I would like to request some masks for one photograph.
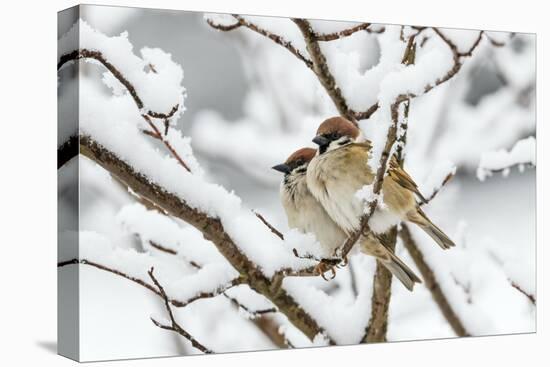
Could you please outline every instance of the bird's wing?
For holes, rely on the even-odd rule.
[[[388,173],[392,179],[404,188],[415,193],[422,202],[427,203],[427,201],[419,190],[417,185],[407,172],[401,167],[394,156],[392,156],[389,165]]]

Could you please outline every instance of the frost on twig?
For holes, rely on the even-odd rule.
[[[517,141],[510,151],[502,150],[491,152],[482,153],[477,171],[477,176],[480,181],[484,181],[488,177],[497,172],[502,172],[503,176],[507,176],[513,167],[517,167],[521,173],[527,167],[532,167],[536,165],[536,141],[534,137],[528,137],[528,138]]]

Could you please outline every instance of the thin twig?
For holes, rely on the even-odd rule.
[[[355,114],[349,107],[333,75],[329,69],[326,58],[322,51],[309,21],[295,18],[293,22],[297,25],[303,36],[306,44],[306,48],[313,62],[313,70],[317,77],[336,107],[339,113],[350,121],[355,122]]]
[[[435,188],[430,196],[424,201],[418,204],[421,206],[427,204],[435,198],[440,191],[454,176],[454,172],[449,172],[451,173],[448,173],[439,186]]]
[[[267,30],[247,20],[241,16],[234,14],[232,18],[235,18],[237,22],[231,25],[222,25],[214,23],[211,19],[207,19],[207,23],[212,27],[218,30],[225,31],[231,31],[240,27],[243,26],[263,36],[268,38],[277,44],[283,47],[304,63],[308,68],[312,69],[312,61],[308,59],[289,41],[285,39],[281,36]]]
[[[354,111],[354,118],[358,120],[369,119],[372,114],[378,110],[379,106],[378,102],[376,102],[367,109],[368,110],[357,112],[359,111]]]
[[[209,354],[213,353],[213,351],[205,346],[179,325],[174,316],[171,308],[169,299],[166,294],[162,286],[155,277],[153,273],[155,269],[152,267],[148,272],[148,274],[155,285],[164,301],[165,307],[169,315],[171,325],[165,325],[159,322],[151,317],[151,321],[158,327],[163,329],[170,330],[176,332],[188,340],[192,345],[194,347],[204,353]]]
[[[143,109],[144,105],[135,88],[131,82],[123,75],[121,71],[108,61],[101,52],[84,49],[79,49],[65,55],[61,56],[57,66],[58,70],[66,63],[70,61],[89,58],[97,60],[109,70],[114,77],[126,88],[132,97],[136,105],[140,111]],[[168,125],[168,121],[175,113],[179,109],[179,104],[177,104],[167,113],[162,113],[151,111],[150,110],[145,113],[140,114],[154,131],[152,132],[145,133],[161,141],[180,164],[189,172],[192,172],[187,165],[174,149],[168,141],[162,137],[162,135],[151,119],[151,118],[163,119],[165,123],[165,136],[167,133]]]
[[[252,310],[248,307],[239,302],[236,298],[229,296],[224,290],[221,294],[231,301],[231,303],[237,306],[245,311],[254,317],[268,313],[277,312],[276,308],[272,307],[272,308],[257,310]],[[178,255],[178,252],[163,245],[161,245],[157,242],[150,240],[149,239],[149,243],[153,248],[171,255]],[[187,260],[187,262],[193,267],[199,271],[203,267],[196,262],[192,260]]]
[[[142,116],[153,130],[153,132],[147,132],[146,134],[152,137],[161,141],[169,151],[172,155],[178,162],[179,164],[189,172],[192,172],[188,166],[181,157],[167,140],[163,136],[158,128],[157,128],[148,115],[142,115]]]
[[[462,322],[452,307],[449,301],[443,292],[439,284],[433,271],[426,262],[423,255],[412,236],[406,223],[402,223],[399,235],[421,274],[426,287],[430,292],[435,302],[457,336],[469,336]]]
[[[61,56],[57,65],[58,71],[65,63],[81,59],[94,59],[102,64],[128,91],[132,97],[138,108],[140,111],[144,106],[143,101],[139,96],[135,88],[119,69],[109,62],[100,51],[84,49],[78,49]],[[148,110],[146,114],[152,117],[166,119],[172,117],[179,107],[179,105],[175,105],[168,113],[161,113]]]
[[[511,286],[517,290],[521,293],[526,297],[527,297],[530,302],[534,305],[536,305],[536,297],[532,294],[526,291],[522,288],[515,282],[511,280],[509,280]]]
[[[313,32],[314,36],[317,41],[331,41],[347,37],[352,35],[357,32],[367,30],[373,24],[369,23],[362,23],[358,25],[338,32],[326,33],[322,34],[317,32]]]
[[[77,264],[88,265],[96,268],[119,276],[129,280],[151,291],[159,296],[161,295],[152,285],[138,278],[133,277],[119,270],[85,259],[72,259],[67,261],[59,262],[57,266],[62,267],[73,264]],[[232,287],[243,283],[242,278],[235,278],[233,281],[213,292],[201,292],[194,296],[184,301],[175,299],[170,299],[170,303],[174,306],[179,308],[184,307],[198,300],[203,299],[216,297]]]
[[[259,218],[262,223],[267,227],[269,228],[272,233],[273,233],[282,240],[284,240],[284,235],[272,225],[259,213],[255,211],[253,211],[257,218]]]
[[[166,247],[154,241],[150,240],[148,241],[151,246],[152,247],[160,251],[173,255],[177,255],[177,251],[174,250]]]
[[[230,296],[226,293],[222,294],[234,305],[243,310],[254,318],[265,314],[277,312],[277,308],[273,307],[265,309],[253,310],[241,303],[235,298]]]

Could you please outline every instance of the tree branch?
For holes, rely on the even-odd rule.
[[[164,137],[152,121],[148,115],[142,115],[142,116],[153,130],[152,132],[150,131],[144,132],[145,134],[150,136],[161,141],[166,147],[172,155],[178,162],[179,164],[189,172],[192,172],[188,166],[168,141]]]
[[[254,212],[254,213],[266,227],[268,227],[272,233],[273,233],[282,240],[284,240],[284,235],[272,225],[259,213],[255,211]]]
[[[277,44],[283,47],[304,63],[308,68],[312,69],[312,62],[303,55],[291,42],[286,40],[281,36],[271,32],[253,23],[238,15],[231,15],[236,19],[237,23],[227,26],[214,23],[211,19],[207,19],[207,23],[212,27],[218,30],[223,31],[231,31],[240,27],[243,26],[263,36],[268,38]]]
[[[267,278],[252,261],[246,257],[225,231],[222,222],[217,218],[211,218],[206,214],[191,207],[179,197],[169,192],[149,178],[137,172],[129,165],[115,154],[96,142],[90,136],[82,135],[80,139],[80,152],[94,161],[120,180],[139,195],[152,202],[169,214],[186,222],[198,229],[206,239],[212,242],[218,250],[239,273],[246,282],[252,289],[268,298],[289,320],[311,340],[324,330],[317,323],[285,290],[274,285],[277,275],[272,279]]]
[[[57,149],[57,169],[59,169],[73,158],[78,155],[78,135],[73,135]]]
[[[536,306],[536,297],[532,294],[531,294],[522,288],[515,282],[511,280],[509,280],[511,286],[517,290],[521,293],[526,297],[527,297],[530,302],[535,306]]]
[[[135,88],[131,82],[123,75],[121,71],[106,59],[100,51],[93,51],[85,49],[80,49],[71,52],[60,57],[57,67],[58,70],[66,63],[71,61],[90,58],[99,61],[128,91],[140,111],[143,109],[144,105]],[[148,131],[146,134],[161,141],[180,164],[189,172],[192,172],[187,165],[161,133],[151,120],[151,117],[165,120],[165,136],[168,131],[168,121],[175,113],[178,109],[180,105],[176,105],[167,113],[161,113],[148,110],[146,113],[141,113],[141,115],[149,125],[153,131]]]
[[[100,51],[84,49],[78,49],[61,56],[57,65],[58,71],[66,62],[75,61],[81,59],[94,59],[102,64],[129,92],[140,111],[143,109],[144,105],[135,88],[125,76],[112,64],[108,61]],[[154,112],[149,110],[145,113],[151,117],[158,118],[167,119],[171,118],[178,109],[180,105],[176,105],[167,113]]]
[[[313,70],[320,82],[327,92],[340,114],[349,120],[355,122],[355,114],[349,107],[340,89],[336,84],[335,78],[329,70],[326,58],[321,50],[320,46],[316,38],[316,35],[308,20],[295,18],[293,21],[298,27],[302,33],[306,44],[306,48],[313,62]]]
[[[457,336],[469,336],[469,334],[458,316],[453,309],[450,303],[444,294],[439,284],[433,271],[426,262],[422,253],[416,244],[406,223],[402,223],[399,235],[410,254],[418,269],[421,273],[426,287],[430,292],[435,302],[436,303],[445,319],[446,319]]]
[[[377,260],[377,265],[375,275],[373,281],[373,293],[371,301],[371,316],[364,336],[361,342],[364,343],[379,342],[383,342],[387,341],[386,337],[387,331],[389,306],[391,298],[392,273]],[[397,227],[392,227],[387,235],[388,238],[387,245],[390,251],[395,251],[395,246],[397,234]]]
[[[440,191],[454,176],[454,172],[450,172],[444,179],[440,185],[434,189],[431,195],[424,201],[418,204],[421,206],[427,204],[435,198]]]
[[[362,31],[373,32],[368,28],[373,24],[369,23],[362,23],[358,25],[338,32],[328,33],[323,33],[313,32],[314,38],[318,41],[331,41],[351,36],[352,35],[357,32]],[[375,33],[383,33],[379,31],[381,30],[376,30]]]
[[[367,208],[367,212],[361,219],[361,223],[360,228],[349,236],[340,251],[341,257],[346,257],[362,234],[367,234],[371,232],[368,222],[375,210],[378,204],[378,198],[381,190],[392,148],[396,140],[397,129],[399,113],[398,114],[399,105],[407,99],[400,95],[391,107],[392,122],[388,130],[386,138],[386,142],[379,161],[379,166],[373,182],[373,189],[374,199],[371,200]]]
[[[96,268],[116,275],[131,281],[151,291],[161,297],[161,293],[150,284],[138,278],[133,277],[119,270],[85,259],[73,259],[57,263],[58,268],[74,264],[79,264],[91,266]],[[213,292],[202,292],[184,301],[176,299],[171,299],[169,300],[172,305],[179,308],[184,307],[200,299],[213,298],[223,293],[230,288],[243,283],[243,279],[239,278],[235,278],[231,283]]]
[[[192,345],[194,347],[204,353],[209,354],[213,353],[213,351],[206,347],[201,343],[199,342],[190,334],[178,324],[174,317],[173,313],[171,309],[170,302],[163,288],[153,274],[154,268],[151,268],[148,272],[151,279],[155,285],[157,287],[161,297],[164,301],[165,307],[169,315],[170,319],[171,325],[166,325],[162,324],[153,318],[151,316],[151,321],[158,327],[163,329],[170,330],[176,332],[188,340]]]

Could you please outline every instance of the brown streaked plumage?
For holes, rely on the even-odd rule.
[[[320,145],[319,154],[311,161],[307,171],[307,179],[308,187],[313,195],[317,198],[331,217],[347,234],[359,229],[360,221],[364,211],[364,205],[356,194],[363,186],[373,184],[375,174],[368,164],[371,152],[371,143],[363,138],[358,128],[346,119],[339,117],[325,120],[318,129],[318,134],[313,141]],[[386,206],[387,210],[376,209],[369,222],[371,229],[377,233],[382,233],[401,220],[409,221],[418,225],[445,250],[455,245],[449,237],[429,220],[416,201],[415,196],[421,200],[425,201],[415,182],[399,164],[393,156],[389,164],[388,173],[384,179],[382,186],[382,203]]]
[[[338,226],[327,213],[323,207],[308,189],[306,176],[307,166],[316,154],[316,150],[311,148],[302,148],[293,153],[283,164],[278,165],[273,168],[286,174],[281,186],[280,191],[281,201],[287,215],[288,224],[290,228],[295,228],[305,233],[314,233],[321,246],[324,257],[332,257],[335,250],[341,246],[347,238],[347,233]],[[403,283],[406,288],[412,291],[414,284],[421,281],[407,266],[373,236],[362,239],[360,248],[363,253],[377,258]]]

